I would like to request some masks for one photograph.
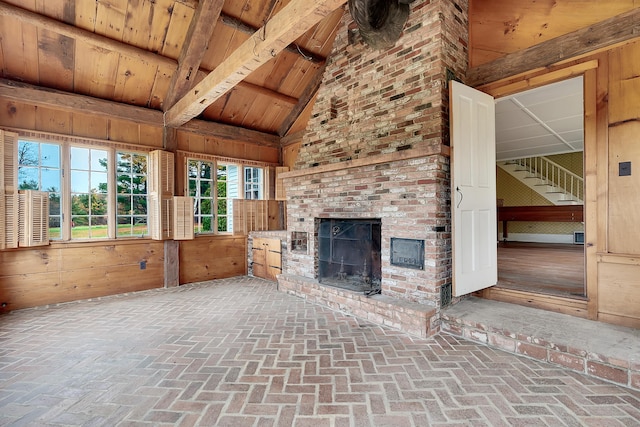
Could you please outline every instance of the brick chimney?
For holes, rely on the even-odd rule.
[[[452,78],[463,80],[467,68],[468,22],[468,0],[417,0],[411,4],[411,11],[402,36],[395,46],[385,51],[377,51],[363,43],[356,25],[347,11],[343,18],[294,170],[286,175],[288,248],[286,269],[279,278],[280,288],[330,306],[406,330],[393,316],[403,304],[425,309],[427,326],[411,332],[421,336],[429,335],[437,330],[441,295],[451,284],[451,243],[448,120],[448,80]],[[322,218],[381,219],[381,298],[391,304],[388,319],[366,312],[377,310],[367,306],[364,298],[324,287],[318,281],[318,224]],[[423,242],[424,260],[423,269],[409,268],[394,261],[392,242],[406,239]]]

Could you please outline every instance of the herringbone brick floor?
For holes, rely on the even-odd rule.
[[[17,312],[0,317],[0,425],[23,426],[314,426],[640,426],[640,394],[554,367],[444,335],[422,340],[317,306],[277,291],[274,283],[243,277]]]

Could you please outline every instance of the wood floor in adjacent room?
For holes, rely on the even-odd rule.
[[[516,242],[501,242],[498,247],[498,287],[549,294],[576,297],[584,296],[584,249],[583,245],[530,243]]]

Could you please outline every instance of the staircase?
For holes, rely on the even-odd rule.
[[[583,178],[570,171],[545,157],[527,157],[525,158],[497,162],[498,166],[513,176],[521,182],[541,195],[555,205],[582,205],[584,198],[584,182]]]

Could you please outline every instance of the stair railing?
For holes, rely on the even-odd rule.
[[[528,172],[544,181],[546,185],[558,187],[563,190],[565,195],[571,195],[572,197],[582,201],[584,200],[584,179],[578,175],[545,157],[524,157],[526,158],[515,159],[508,163],[514,163]]]

